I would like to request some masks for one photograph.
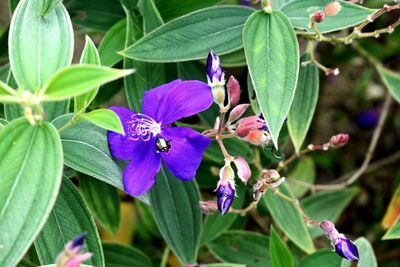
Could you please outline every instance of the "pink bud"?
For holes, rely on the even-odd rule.
[[[240,97],[241,91],[239,82],[233,77],[235,76],[230,76],[229,81],[228,79],[227,87],[230,103],[231,107],[233,107],[237,105],[240,99]]]
[[[348,143],[349,139],[349,135],[347,134],[342,133],[332,136],[329,142],[330,146],[334,148],[339,148],[344,146]]]
[[[247,184],[248,181],[251,176],[251,171],[249,166],[245,159],[241,157],[235,157],[233,161],[237,169],[237,173],[238,177],[242,180],[243,183]]]
[[[228,121],[231,122],[233,122],[240,118],[246,111],[250,105],[251,104],[241,104],[235,107],[234,107],[230,113]]]
[[[325,10],[324,9],[326,15],[329,16],[334,16],[338,14],[342,7],[340,3],[337,1],[333,1],[326,5]]]
[[[214,214],[218,209],[217,202],[215,201],[199,201],[199,203],[201,210],[203,214]]]
[[[324,21],[325,16],[325,12],[323,11],[316,11],[316,13],[315,11],[311,17],[312,20],[318,23],[322,23],[320,22]]]
[[[63,267],[80,267],[82,262],[87,260],[91,258],[92,256],[92,254],[90,253],[87,253],[83,254],[76,256],[65,263]]]
[[[242,138],[244,138],[253,130],[262,130],[265,125],[265,121],[260,118],[256,116],[249,116],[251,117],[246,117],[240,120],[238,126],[236,130],[237,135]]]

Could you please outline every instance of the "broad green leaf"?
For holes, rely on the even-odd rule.
[[[123,50],[125,48],[126,28],[126,21],[127,20],[123,19],[111,27],[106,33],[100,43],[98,50],[102,64],[106,66],[113,66],[121,60],[122,56],[116,52]]]
[[[291,191],[296,198],[302,197],[309,189],[307,186],[301,184],[301,182],[309,184],[313,184],[315,180],[316,173],[316,169],[314,161],[311,157],[302,157],[298,162],[294,169],[289,173],[288,177],[287,182]]]
[[[278,137],[291,105],[295,92],[299,67],[299,50],[296,36],[291,24],[287,17],[281,11],[275,10],[271,13],[266,13],[263,11],[256,11],[247,21],[243,31],[243,42],[250,75],[259,104],[270,131],[275,147],[278,148]]]
[[[400,239],[400,216],[398,216],[397,220],[395,222],[392,226],[385,234],[382,238],[384,240],[396,239]]]
[[[80,95],[88,92],[101,85],[112,81],[133,73],[133,70],[124,70],[114,69],[107,67],[92,65],[80,64],[67,67],[56,73],[45,86],[41,92],[46,100],[49,101],[61,100]]]
[[[114,112],[108,109],[98,109],[88,113],[82,114],[79,115],[79,117],[89,121],[94,124],[104,129],[116,132],[121,134],[125,134],[124,131],[123,127],[119,118]]]
[[[192,0],[171,0],[167,1],[161,0],[155,0],[157,6],[163,18],[167,21],[179,17],[183,15],[199,9],[206,8],[221,2],[221,0],[204,0],[200,1]]]
[[[223,6],[203,9],[189,14],[167,23],[153,31],[137,42],[122,52],[124,56],[142,61],[157,62],[172,62],[192,60],[206,57],[210,49],[221,55],[238,50],[242,47],[241,35],[241,31],[245,22],[248,17],[254,10],[250,8],[235,6]]]
[[[378,72],[382,80],[387,88],[391,94],[395,99],[398,102],[400,102],[400,74],[391,71],[381,66],[378,67]]]
[[[121,180],[122,175],[119,167],[113,160],[109,150],[106,131],[88,122],[82,121],[62,131],[61,136],[64,153],[64,164],[78,171],[103,181],[119,189],[124,189]],[[52,123],[59,129],[71,119],[71,113],[58,118]]]
[[[231,138],[233,139],[226,139],[224,140],[224,144],[228,151],[232,156],[241,156],[245,158],[247,162],[251,162],[252,161],[254,157],[254,153],[249,144],[245,142],[235,139]],[[222,164],[223,158],[224,158],[219,146],[217,142],[212,142],[205,152],[204,155],[205,158],[212,161],[216,163]]]
[[[309,217],[317,221],[328,220],[335,223],[343,211],[357,194],[359,192],[358,188],[354,187],[339,190],[320,192],[305,198],[300,202],[304,210]],[[312,237],[316,237],[321,235],[324,233],[317,227],[311,227],[310,232]]]
[[[203,227],[201,235],[201,239],[200,244],[205,245],[217,238],[232,226],[232,225],[239,215],[235,214],[229,213],[223,216],[218,212],[214,213],[216,214],[211,215],[207,215],[207,216],[203,224]],[[233,203],[232,207],[238,209],[242,209],[245,199],[245,190],[243,186],[237,186],[236,193],[237,195]]]
[[[247,79],[247,83],[249,98],[252,109],[254,113],[258,115],[261,114],[261,110],[260,106],[258,102],[256,93],[254,89],[253,83],[252,83],[250,75],[248,73]]]
[[[135,202],[135,205],[142,219],[141,221],[145,227],[148,231],[150,233],[155,236],[160,237],[161,237],[161,234],[159,230],[155,220],[153,211],[151,207],[151,206],[142,202]]]
[[[270,256],[272,263],[274,267],[294,267],[294,259],[290,251],[285,243],[279,236],[275,229],[271,226],[270,243]]]
[[[43,17],[49,13],[57,7],[61,2],[61,0],[40,0],[40,15]]]
[[[241,49],[236,51],[235,51],[228,54],[222,55],[220,59],[221,61],[221,65],[225,67],[237,67],[246,66],[246,59],[245,54],[243,49]]]
[[[71,0],[66,3],[67,8],[71,15],[73,23],[77,25],[88,28],[103,31],[107,31],[113,25],[124,17],[124,13],[119,0],[95,0],[97,1],[89,0]]]
[[[211,253],[218,259],[225,262],[243,264],[249,267],[258,267],[273,266],[269,254],[269,238],[258,233],[246,231],[236,231],[229,231],[221,235],[219,238],[208,244],[208,247]]]
[[[92,258],[84,262],[94,266],[105,267],[104,260],[100,237],[92,217],[84,201],[73,183],[67,178],[63,178],[61,189],[54,207],[45,225],[40,234],[35,241],[35,248],[41,264],[50,264],[54,262],[60,252],[64,250],[64,246],[78,235],[84,232],[87,234],[85,241],[85,251],[93,254]]]
[[[73,51],[73,33],[71,21],[67,12],[62,4],[58,4],[53,11],[42,17],[40,8],[39,1],[21,0],[14,13],[11,23],[9,37],[9,49],[10,63],[13,74],[19,86],[29,91],[34,92],[45,84],[55,72],[71,63]]]
[[[291,107],[288,114],[288,127],[290,135],[296,151],[299,152],[303,143],[311,123],[317,103],[319,91],[319,78],[318,69],[315,64],[305,63],[306,65],[300,64],[299,76],[296,91]],[[307,62],[310,58],[308,54],[306,54],[301,57],[301,63]]]
[[[56,200],[61,181],[62,169],[62,149],[59,136],[55,128],[45,121],[42,125],[31,126],[25,119],[21,118],[10,123],[0,130],[0,242],[0,267],[14,267],[27,251],[45,223]]]
[[[335,267],[340,266],[341,260],[342,258],[338,256],[336,252],[332,251],[332,249],[323,249],[325,250],[320,250],[303,258],[300,262],[299,267],[322,267],[320,266],[329,267]]]
[[[9,123],[4,119],[0,118],[0,125],[3,126],[7,125]]]
[[[118,244],[108,243],[104,243],[103,246],[104,253],[106,265],[108,267],[151,267],[153,266],[150,258],[141,251],[135,248],[122,245]]]
[[[119,195],[117,189],[101,181],[85,175],[81,174],[79,176],[79,183],[82,194],[86,202],[88,207],[94,216],[102,226],[115,236],[118,231],[120,222],[120,200]]]
[[[211,264],[206,264],[200,265],[203,267],[246,267],[246,265],[239,264],[225,263],[215,263]]]
[[[317,24],[318,30],[323,33],[330,32],[354,26],[365,20],[376,11],[375,10],[366,8],[362,6],[339,0],[342,7],[338,14],[332,17],[326,16],[325,17],[323,22]],[[313,32],[315,32],[309,28],[310,22],[310,15],[317,11],[325,9],[326,5],[333,1],[329,0],[293,0],[281,7],[281,11],[286,14],[295,28],[298,28]]]
[[[160,15],[158,10],[153,1],[154,0],[139,0],[138,3],[139,10],[143,17],[143,23],[144,33],[146,34],[152,31],[163,24],[163,20]]]
[[[101,65],[100,58],[99,54],[96,48],[96,47],[90,37],[86,36],[86,41],[85,46],[82,53],[80,61],[81,64],[88,64]],[[75,97],[74,100],[74,111],[75,113],[80,112],[84,112],[86,109],[88,107],[95,97],[98,91],[99,87],[97,86],[90,91],[84,94]]]
[[[261,201],[264,201],[264,203],[267,207],[270,213],[276,224],[291,241],[302,250],[307,253],[311,253],[315,251],[312,240],[307,228],[306,223],[302,219],[297,209],[293,205],[293,204],[275,194],[269,189],[265,194]],[[279,187],[280,192],[284,194],[289,197],[293,196],[284,184]]]
[[[161,233],[174,254],[178,257],[182,264],[195,263],[199,246],[201,223],[201,213],[199,205],[199,199],[200,199],[198,187],[194,181],[182,181],[175,177],[167,170],[162,166],[156,178],[156,182],[149,192],[150,202],[154,212],[155,218]]]
[[[361,237],[354,241],[359,251],[359,260],[357,266],[358,267],[378,267],[377,263],[373,248],[372,247],[368,240],[363,237]],[[351,266],[351,262],[343,258],[340,267],[349,267]]]

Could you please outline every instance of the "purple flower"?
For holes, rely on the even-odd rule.
[[[209,54],[208,54],[206,66],[206,71],[208,82],[209,84],[218,83],[224,83],[224,74],[221,65],[219,57],[213,52],[215,51],[210,50]]]
[[[229,181],[228,181],[224,183],[219,183],[217,190],[217,197],[218,201],[217,202],[218,208],[222,215],[225,215],[229,210],[233,202],[233,200],[235,196],[235,191]]]
[[[136,113],[124,107],[110,107],[119,116],[125,131],[125,135],[108,131],[108,142],[112,155],[118,159],[130,161],[123,173],[123,182],[125,191],[130,195],[137,196],[147,192],[155,182],[155,176],[159,172],[162,160],[168,169],[178,178],[184,180],[189,180],[193,179],[200,164],[203,153],[212,140],[189,128],[183,127],[172,127],[172,123],[182,118],[196,114],[207,109],[212,103],[213,99],[209,85],[199,81],[186,81],[176,80],[145,92],[142,103],[142,113]]]
[[[336,244],[335,245],[335,249],[338,254],[342,257],[348,260],[353,261],[358,261],[359,257],[359,255],[358,250],[356,246],[351,240],[346,238],[347,237],[341,236],[343,237],[339,237]]]

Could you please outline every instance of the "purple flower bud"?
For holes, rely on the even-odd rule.
[[[209,85],[213,84],[214,83],[224,83],[224,74],[221,66],[219,57],[213,52],[215,51],[210,50],[210,51],[207,58],[206,68],[206,72]]]
[[[86,237],[86,233],[83,233],[74,238],[74,240],[72,240],[72,244],[71,248],[73,249],[74,248],[80,247],[80,249],[83,245]]]
[[[225,182],[220,182],[216,191],[217,191],[217,196],[218,200],[217,202],[219,211],[220,211],[222,215],[225,215],[229,210],[233,202],[233,200],[235,196],[235,191],[229,181]]]
[[[353,261],[358,261],[359,257],[358,249],[357,248],[355,244],[351,240],[346,238],[347,237],[340,237],[335,245],[335,249],[338,254],[342,257],[348,260]]]
[[[89,253],[82,253],[85,237],[86,239],[86,233],[82,233],[75,238],[71,241],[70,241],[65,245],[64,249],[57,257],[56,262],[57,266],[62,267],[77,267],[81,266],[81,263],[91,258],[93,254]]]

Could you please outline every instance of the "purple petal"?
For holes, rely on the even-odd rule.
[[[114,106],[109,109],[114,111],[119,117],[124,128],[125,134],[126,135],[122,135],[116,132],[108,131],[108,142],[109,146],[112,156],[122,160],[132,160],[134,156],[133,152],[139,148],[137,147],[142,145],[142,141],[138,141],[128,140],[127,137],[128,130],[128,126],[127,122],[131,120],[131,116],[136,113],[124,107],[120,107]]]
[[[168,152],[164,152],[160,153],[168,169],[178,178],[184,180],[190,180],[194,178],[197,170],[201,162],[203,154],[205,150],[212,140],[191,129],[184,127],[169,127],[162,130],[161,136],[170,142],[171,146]]]
[[[133,154],[134,156],[132,160],[127,166],[124,171],[123,176],[124,191],[129,194],[133,196],[138,196],[146,192],[151,188],[155,181],[155,175],[159,172],[161,163],[160,156],[156,151],[156,144],[154,138],[146,142],[143,142],[142,145],[137,147],[138,148]]]
[[[235,196],[235,191],[232,187],[230,183],[231,182],[226,182],[226,184],[220,184],[217,189],[218,208],[222,215],[225,215],[229,210],[233,202],[233,200]]]
[[[348,260],[353,261],[358,261],[359,257],[358,249],[357,248],[355,244],[350,240],[346,238],[339,238],[338,242],[335,246],[335,249],[338,254],[342,257]]]
[[[207,109],[211,106],[213,99],[210,87],[205,83],[198,81],[190,80],[192,81],[186,81],[177,80],[155,88],[144,93],[142,105],[143,105],[142,113],[148,115],[158,122],[161,122],[164,126],[174,122],[181,118],[191,116]]]

